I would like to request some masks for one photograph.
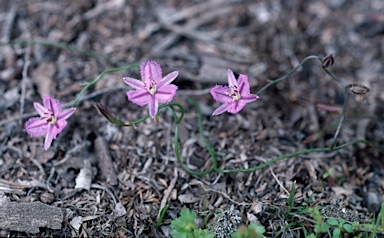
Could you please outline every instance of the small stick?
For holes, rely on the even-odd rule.
[[[103,137],[99,136],[100,137],[97,137],[94,143],[95,143],[96,156],[98,164],[98,166],[101,172],[101,175],[105,178],[106,182],[113,186],[115,186],[118,184],[118,180],[116,174],[117,174],[113,165],[113,162],[109,154],[107,146],[107,143]]]
[[[11,32],[13,29],[13,27],[15,20],[17,12],[17,7],[14,3],[11,7],[11,8],[8,13],[6,21],[3,26],[2,35],[1,41],[8,41],[11,37]]]
[[[89,94],[80,98],[78,102],[81,102],[95,97],[102,94],[110,92],[113,92],[124,89],[124,87],[115,87],[113,88],[108,88],[99,90]],[[0,126],[2,126],[16,120],[23,119],[35,116],[39,115],[38,114],[37,112],[30,112],[32,113],[28,113],[13,117],[7,119],[2,121],[0,121]],[[70,101],[72,102],[65,103],[63,104],[63,108],[67,108],[71,106],[72,105],[74,101]]]
[[[173,178],[170,183],[168,187],[164,192],[164,195],[162,201],[161,199],[160,209],[157,218],[158,220],[160,217],[160,213],[162,209],[166,206],[168,199],[170,196],[170,195],[176,184],[176,182],[178,178],[178,172],[176,166],[174,169],[174,173]]]
[[[24,111],[25,100],[26,88],[26,83],[28,79],[28,71],[30,63],[30,47],[27,47],[27,48],[24,59],[24,64],[22,74],[21,88],[20,105],[20,112],[19,110],[20,115],[23,115]],[[22,124],[21,118],[20,120],[20,124]]]

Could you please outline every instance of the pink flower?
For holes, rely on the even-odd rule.
[[[62,111],[62,109],[59,101],[49,96],[42,97],[44,106],[36,102],[35,101],[34,106],[40,117],[34,117],[29,119],[25,124],[25,131],[32,137],[38,137],[46,135],[44,146],[45,150],[49,148],[52,142],[60,132],[64,129],[67,124],[66,119],[68,118],[75,112],[76,108],[72,108]]]
[[[214,99],[223,104],[217,108],[213,113],[213,115],[218,115],[224,113],[226,111],[230,113],[235,114],[242,110],[245,105],[250,102],[254,101],[259,98],[258,96],[250,93],[250,87],[247,75],[241,74],[239,75],[238,82],[236,79],[232,71],[228,69],[228,82],[229,86],[216,85],[215,87],[210,90],[210,92]]]
[[[142,81],[135,79],[127,77],[123,79],[125,83],[137,90],[131,90],[127,92],[128,101],[129,100],[136,104],[140,106],[144,106],[148,104],[150,117],[154,118],[156,116],[158,109],[159,103],[167,103],[171,101],[175,95],[178,88],[176,85],[170,84],[178,75],[178,70],[170,73],[164,77],[162,77],[162,71],[160,66],[157,62],[153,61],[147,61],[140,64]]]

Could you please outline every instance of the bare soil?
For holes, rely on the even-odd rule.
[[[343,104],[343,88],[325,73],[319,61],[310,61],[289,78],[264,90],[257,101],[249,104],[238,114],[210,115],[218,105],[206,90],[217,84],[226,84],[228,68],[238,74],[247,74],[254,94],[270,81],[284,75],[310,55],[325,56],[332,53],[336,59],[332,71],[347,83],[357,82],[369,86],[370,92],[362,97],[350,94],[347,115],[337,140],[338,145],[362,138],[376,145],[383,145],[384,25],[384,2],[380,0],[339,0],[309,1],[299,0],[244,1],[238,0],[181,1],[92,0],[86,1],[2,0],[0,6],[0,42],[13,42],[0,47],[0,236],[75,236],[170,237],[170,221],[176,218],[181,210],[187,208],[198,213],[203,228],[203,218],[213,227],[218,227],[226,219],[244,224],[256,222],[266,226],[265,237],[274,237],[278,231],[292,221],[308,224],[310,217],[293,214],[290,222],[282,214],[287,211],[287,197],[296,181],[295,206],[327,208],[320,211],[325,216],[363,222],[371,219],[379,209],[384,183],[383,151],[361,144],[356,144],[328,153],[312,153],[283,160],[255,172],[221,174],[213,172],[203,176],[194,176],[184,171],[176,160],[173,149],[174,121],[167,110],[161,110],[159,121],[148,120],[134,128],[113,126],[94,108],[97,100],[126,121],[134,121],[146,115],[147,110],[127,101],[125,93],[129,88],[121,79],[126,76],[139,78],[139,68],[108,74],[83,96],[74,115],[68,119],[68,125],[46,152],[43,146],[44,138],[30,138],[23,128],[25,121],[34,114],[33,102],[41,102],[41,96],[50,95],[68,106],[82,88],[82,82],[94,80],[103,70],[153,59],[160,63],[164,74],[177,70],[180,74],[174,82],[180,89],[174,100],[185,106],[186,114],[180,126],[180,144],[182,159],[191,169],[204,170],[211,165],[210,157],[199,134],[196,109],[185,97],[198,100],[203,112],[204,133],[217,155],[219,167],[227,169],[253,167],[280,155],[304,149],[328,147],[331,143]],[[286,229],[280,237],[303,237],[301,229]],[[161,227],[155,227],[160,211],[165,205],[169,205]],[[337,112],[321,109],[321,105],[333,106]],[[220,210],[226,218],[217,219]]]

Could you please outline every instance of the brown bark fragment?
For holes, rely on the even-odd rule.
[[[113,186],[117,185],[118,183],[117,177],[116,174],[117,174],[113,165],[113,161],[108,152],[107,143],[103,137],[98,137],[95,141],[95,147],[96,155],[98,163],[98,166],[100,170],[102,177],[105,178],[106,182]]]
[[[52,229],[61,229],[61,225],[63,221],[63,214],[61,209],[56,207],[47,205],[39,202],[27,203],[10,202],[3,196],[0,200],[0,229],[24,232],[35,234],[39,232],[39,227],[46,227]]]

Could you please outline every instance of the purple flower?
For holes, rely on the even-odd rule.
[[[35,101],[34,106],[40,117],[34,117],[29,119],[25,124],[24,130],[32,137],[38,137],[46,135],[44,146],[45,150],[49,148],[52,142],[60,132],[64,129],[67,124],[66,119],[68,118],[75,112],[76,108],[72,108],[62,111],[62,109],[59,101],[49,96],[42,97],[44,106],[36,102]]]
[[[228,69],[228,82],[229,86],[216,85],[215,87],[210,90],[210,92],[214,99],[223,104],[217,108],[213,113],[213,115],[218,115],[223,113],[227,111],[228,112],[234,114],[238,113],[247,103],[254,101],[259,98],[258,96],[250,93],[250,87],[247,75],[241,74],[239,75],[238,82],[236,79],[232,71]]]
[[[136,104],[140,106],[144,106],[148,104],[149,109],[149,113],[152,118],[156,116],[158,109],[159,103],[167,103],[171,101],[175,95],[178,88],[176,85],[170,84],[178,75],[178,70],[170,73],[164,77],[162,77],[162,71],[160,66],[157,62],[153,61],[147,61],[140,64],[142,81],[135,79],[127,77],[123,79],[125,83],[137,90],[131,90],[127,92],[128,101],[129,100]]]

